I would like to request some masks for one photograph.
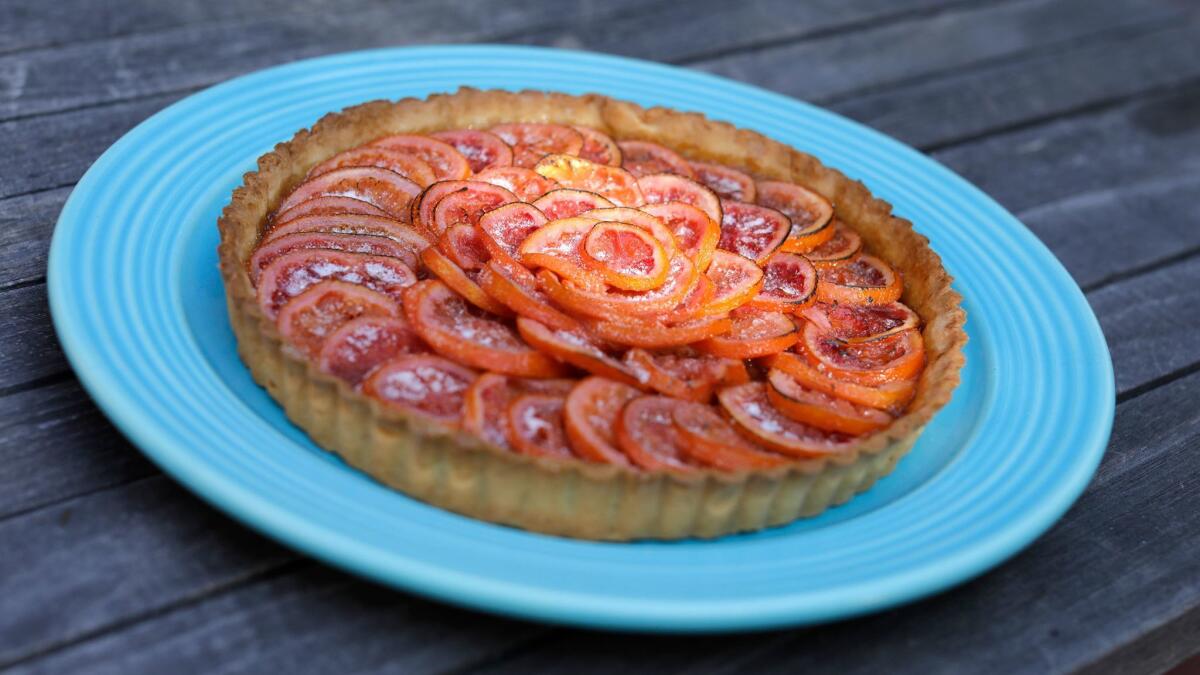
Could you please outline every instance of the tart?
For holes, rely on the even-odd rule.
[[[419,500],[468,516],[549,534],[600,540],[707,538],[781,525],[847,501],[890,472],[957,386],[966,338],[960,298],[928,241],[860,183],[781,143],[696,114],[640,106],[597,95],[463,90],[422,100],[375,101],[329,115],[260,158],[220,217],[220,264],[239,352],[255,378],[315,442],[376,479]]]

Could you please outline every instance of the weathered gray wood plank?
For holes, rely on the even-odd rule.
[[[47,255],[54,224],[70,191],[67,187],[40,192],[0,201],[0,290],[12,285],[27,283],[45,277]]]
[[[829,107],[912,145],[927,148],[957,143],[1008,127],[1017,126],[1144,93],[1191,82],[1200,77],[1200,22],[1195,18],[1161,28],[1111,36],[996,65],[974,68],[965,72],[832,103]]]
[[[0,297],[0,353],[0,392],[14,388],[19,388],[31,382],[48,376],[61,374],[69,368],[55,337],[49,314],[45,284],[38,284],[6,291]]]

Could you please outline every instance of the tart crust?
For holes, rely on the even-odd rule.
[[[756,133],[692,113],[640,106],[598,95],[571,96],[557,93],[486,91],[464,88],[453,94],[366,103],[327,116],[260,158],[257,169],[247,174],[220,218],[219,257],[230,317],[242,358],[255,378],[284,408],[288,417],[319,444],[379,481],[422,501],[472,517],[554,535],[600,540],[708,538],[780,525],[845,502],[889,473],[911,447],[933,414],[949,401],[964,363],[965,313],[938,256],[908,222],[891,214],[891,205],[872,196],[864,186],[806,154]],[[802,460],[769,470],[730,472],[704,469],[689,473],[647,472],[571,459],[533,458],[496,448],[464,432],[449,430],[411,414],[385,407],[323,372],[283,342],[274,323],[260,311],[246,268],[269,214],[314,165],[335,154],[388,134],[429,132],[457,128],[486,128],[504,122],[546,122],[591,126],[616,138],[647,140],[666,145],[695,160],[724,163],[770,179],[796,182],[820,193],[834,204],[837,217],[854,227],[874,253],[904,275],[904,302],[922,317],[927,362],[907,411],[884,430],[862,438],[849,452],[828,459]]]

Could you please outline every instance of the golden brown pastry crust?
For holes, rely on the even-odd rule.
[[[429,503],[477,518],[561,536],[611,540],[711,537],[783,524],[844,502],[891,471],[936,411],[946,404],[958,383],[966,338],[961,301],[937,255],[907,221],[891,215],[891,205],[873,197],[861,183],[821,164],[817,159],[761,135],[691,113],[643,107],[597,95],[571,96],[557,93],[485,91],[464,88],[453,94],[367,103],[327,116],[260,158],[257,170],[246,174],[220,219],[219,255],[231,320],[243,359],[255,377],[316,442],[382,482]],[[530,457],[495,448],[471,436],[379,404],[320,371],[282,342],[274,323],[260,311],[245,267],[268,215],[317,162],[390,133],[422,133],[455,128],[487,128],[501,122],[536,122],[588,125],[620,139],[645,139],[669,146],[694,159],[724,163],[767,178],[799,183],[831,199],[837,216],[854,228],[874,252],[902,274],[905,284],[903,300],[923,318],[927,362],[908,410],[886,429],[862,439],[851,452],[828,459],[804,460],[771,470],[732,472],[702,470],[686,474],[639,471],[581,461]]]

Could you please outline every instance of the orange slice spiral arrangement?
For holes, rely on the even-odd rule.
[[[904,303],[904,280],[885,260],[865,250],[863,240],[816,188],[775,180],[644,140],[611,138],[603,129],[545,123],[505,123],[486,129],[448,129],[425,135],[390,135],[319,161],[281,201],[267,223],[247,267],[262,313],[274,321],[284,342],[327,374],[384,406],[468,434],[501,451],[554,461],[566,459],[652,472],[747,471],[834,455],[890,425],[912,400],[926,360],[921,318]]]

